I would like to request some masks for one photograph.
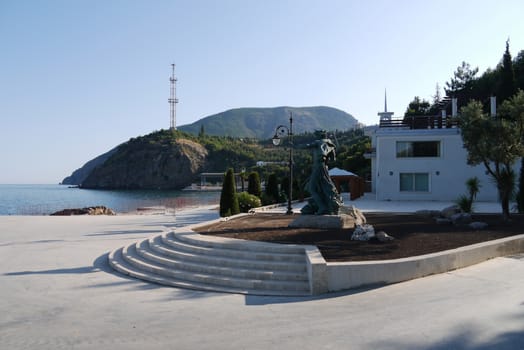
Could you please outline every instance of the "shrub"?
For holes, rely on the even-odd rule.
[[[233,169],[229,168],[227,172],[224,179],[220,200],[220,216],[225,217],[233,215],[240,213],[238,199],[236,195],[236,187]]]
[[[472,207],[472,200],[466,195],[461,195],[455,202],[463,212],[467,213],[471,213],[473,208]]]
[[[242,213],[246,213],[250,210],[261,206],[261,200],[257,196],[250,194],[246,192],[242,192],[237,195],[240,210]]]

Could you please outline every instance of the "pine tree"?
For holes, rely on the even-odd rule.
[[[236,187],[233,169],[229,168],[227,172],[224,179],[220,200],[220,216],[225,217],[238,214],[240,212],[238,200],[236,193]]]

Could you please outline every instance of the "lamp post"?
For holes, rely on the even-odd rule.
[[[288,203],[287,210],[286,214],[289,215],[293,214],[292,205],[291,206],[292,198],[293,176],[293,132],[292,125],[293,121],[292,114],[290,111],[289,123],[289,127],[284,125],[280,125],[276,128],[275,133],[272,139],[273,144],[276,146],[280,145],[281,139],[284,136],[288,135],[289,151],[289,161],[288,159],[289,167],[289,180],[288,199]]]

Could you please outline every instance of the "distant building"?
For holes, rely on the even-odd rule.
[[[463,145],[460,130],[451,117],[446,116],[444,112],[438,116],[407,117],[402,119],[392,119],[393,113],[388,111],[386,102],[384,112],[379,112],[380,120],[379,127],[368,133],[372,140],[372,148],[366,156],[371,159],[372,185],[372,192],[376,194],[377,200],[429,200],[450,201],[455,200],[467,191],[465,183],[467,179],[475,176],[480,179],[481,187],[477,199],[481,201],[494,201],[498,199],[498,193],[493,180],[487,175],[484,165],[473,166],[467,165],[467,152]],[[452,100],[452,111],[456,114],[456,100]],[[515,171],[519,170],[516,164]]]

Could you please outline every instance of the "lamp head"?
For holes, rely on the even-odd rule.
[[[273,144],[276,146],[278,146],[280,144],[281,140],[277,133],[276,132],[272,139]]]

